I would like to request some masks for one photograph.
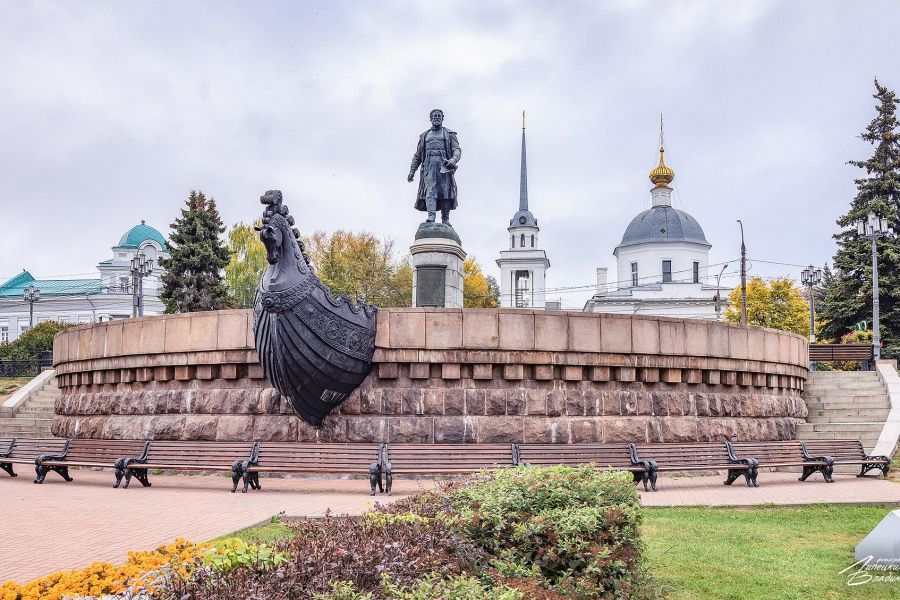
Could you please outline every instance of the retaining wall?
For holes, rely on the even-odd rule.
[[[253,348],[251,312],[240,310],[157,316],[76,327],[59,334],[54,341],[54,361],[61,390],[53,428],[55,435],[106,438],[435,442],[518,442],[657,441],[792,439],[807,410],[800,395],[806,375],[807,345],[803,337],[780,331],[712,322],[650,317],[501,309],[383,309],[379,311],[374,368],[360,388],[317,430],[294,417],[288,403],[266,383]]]

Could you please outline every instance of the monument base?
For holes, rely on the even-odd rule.
[[[452,227],[439,223],[422,223],[417,232],[415,241],[410,249],[414,273],[413,278],[412,306],[417,307],[430,307],[463,308],[464,269],[463,264],[466,255],[461,246],[459,237]]]

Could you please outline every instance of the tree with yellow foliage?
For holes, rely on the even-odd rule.
[[[484,274],[474,257],[470,257],[464,260],[464,307],[471,308],[490,308],[499,306],[499,287],[493,277]]]
[[[228,246],[231,253],[230,261],[225,267],[225,283],[234,306],[240,308],[248,308],[252,307],[255,291],[261,276],[267,266],[266,251],[254,226],[259,224],[258,220],[254,225],[247,224],[240,222],[234,225],[228,233]]]
[[[412,290],[412,270],[408,259],[398,259],[395,255],[393,240],[378,238],[367,232],[358,233],[342,230],[338,230],[330,234],[323,231],[316,231],[306,243],[315,273],[323,283],[329,286],[335,295],[344,294],[354,299],[358,298],[375,305],[385,307],[410,306]]]
[[[789,278],[775,279],[768,283],[759,278],[752,278],[747,285],[747,320],[749,325],[761,326],[793,332],[805,336],[809,335],[809,306],[801,292]],[[729,305],[724,314],[724,320],[733,323],[741,323],[741,290],[738,286],[729,295]]]
[[[345,294],[354,299],[362,299],[379,307],[407,307],[411,306],[413,270],[408,257],[396,257],[394,241],[387,239],[380,239],[369,233],[338,230],[331,233],[317,231],[304,241],[315,273],[332,291],[334,295]],[[247,308],[252,306],[256,286],[267,265],[265,249],[252,225],[237,223],[228,234],[232,258],[226,269],[226,282],[235,306]],[[464,261],[464,306],[469,307],[495,307],[499,305],[499,287],[492,277],[484,274],[474,257]]]

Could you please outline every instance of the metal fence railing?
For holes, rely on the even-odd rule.
[[[14,377],[35,376],[39,374],[42,369],[52,367],[52,352],[43,352],[32,359],[16,360],[0,360],[0,377]]]

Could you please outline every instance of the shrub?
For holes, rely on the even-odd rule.
[[[34,359],[39,353],[52,351],[54,337],[58,333],[72,326],[68,324],[62,324],[50,321],[37,324],[12,342],[0,345],[0,359],[11,360],[25,360]]]
[[[197,596],[210,599],[261,598],[275,600],[291,598],[327,598],[331,600],[363,600],[370,591],[376,593],[378,598],[386,597],[383,587],[385,578],[399,588],[415,585],[429,575],[442,578],[479,570],[486,562],[482,552],[443,522],[414,515],[373,514],[363,518],[327,516],[323,519],[298,522],[293,527],[292,538],[277,544],[277,551],[288,556],[278,565],[267,569],[241,564],[227,572],[207,566],[193,570],[190,576],[174,577],[158,597],[168,600]]]
[[[450,505],[465,535],[492,557],[492,565],[503,578],[542,578],[550,589],[575,597],[620,596],[630,594],[635,582],[634,574],[640,563],[639,527],[640,513],[639,500],[630,475],[624,472],[598,471],[589,465],[579,468],[562,467],[506,469],[480,474],[465,485],[456,486],[449,490]]]

